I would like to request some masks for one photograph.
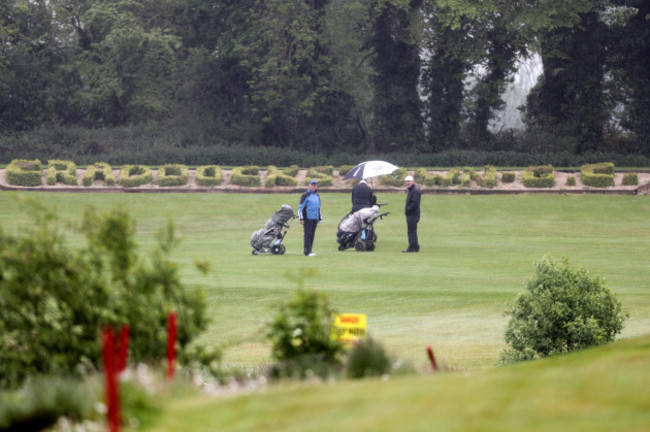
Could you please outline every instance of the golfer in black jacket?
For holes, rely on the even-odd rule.
[[[351,213],[353,213],[364,208],[368,208],[373,206],[377,202],[376,197],[373,193],[371,188],[367,184],[366,180],[361,180],[361,182],[353,187],[352,192],[352,208]]]
[[[421,195],[420,190],[414,182],[414,178],[409,175],[405,179],[405,183],[408,193],[405,205],[405,213],[407,225],[408,240],[409,244],[408,248],[402,251],[403,253],[415,252],[419,252],[420,246],[418,240],[417,229],[417,225],[420,219],[420,199]]]

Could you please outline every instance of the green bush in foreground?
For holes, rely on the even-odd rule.
[[[536,274],[528,283],[525,291],[519,295],[506,313],[511,318],[507,325],[505,336],[506,341],[511,347],[502,354],[502,363],[551,356],[610,342],[622,331],[627,314],[623,312],[620,303],[601,278],[591,275],[584,269],[573,269],[566,258],[557,264],[547,255],[536,267]]]
[[[39,377],[32,380],[17,390],[9,392],[0,392],[0,431],[33,431],[42,430],[54,424],[61,415],[77,422],[95,415],[94,409],[95,397],[94,391],[88,384],[76,379],[57,377]]]
[[[169,310],[178,314],[178,341],[179,361],[189,364],[192,360],[186,348],[207,326],[206,303],[200,290],[189,290],[181,283],[178,268],[168,257],[177,242],[174,226],[171,222],[159,233],[158,246],[147,261],[138,256],[135,241],[135,221],[123,211],[117,209],[100,216],[92,207],[86,210],[80,227],[73,231],[85,235],[85,245],[73,250],[67,245],[62,224],[53,213],[36,202],[28,201],[25,211],[35,220],[24,232],[0,232],[0,354],[0,389],[18,386],[29,376],[45,374],[66,375],[81,373],[81,368],[96,370],[101,369],[100,334],[102,327],[128,325],[130,329],[130,360],[155,364],[166,356],[166,321]]]
[[[384,375],[391,373],[391,362],[389,357],[380,343],[371,338],[368,338],[356,344],[351,350],[349,354],[346,366],[346,373],[348,378],[357,379]]]
[[[330,338],[330,319],[332,312],[326,294],[301,288],[305,274],[296,277],[300,287],[295,291],[294,296],[289,302],[280,305],[277,315],[271,323],[266,336],[272,345],[272,357],[283,364],[308,365],[305,359],[316,359],[320,362],[331,365],[336,365],[340,363],[339,357],[343,349],[342,344]]]

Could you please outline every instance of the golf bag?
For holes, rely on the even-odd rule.
[[[373,251],[377,240],[377,236],[374,230],[374,223],[377,219],[381,219],[390,212],[379,214],[379,207],[386,204],[378,204],[369,208],[365,208],[353,213],[350,213],[343,218],[339,224],[337,234],[337,241],[339,244],[339,251],[343,251],[349,248],[354,247],[356,251]]]
[[[263,228],[252,233],[250,239],[253,250],[251,254],[256,255],[262,253],[270,253],[276,255],[284,254],[286,249],[282,242],[286,234],[292,220],[296,217],[291,206],[284,204],[281,208],[272,215],[271,219],[267,220]],[[283,227],[287,229],[283,233]]]

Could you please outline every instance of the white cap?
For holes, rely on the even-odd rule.
[[[404,180],[405,182],[408,181],[414,181],[414,180],[413,176],[409,175],[407,176],[406,176]]]

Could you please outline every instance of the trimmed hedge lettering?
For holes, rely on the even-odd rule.
[[[41,161],[37,159],[33,160],[14,159],[8,166],[6,170],[6,180],[8,184],[19,186],[41,186],[43,183],[43,175]]]

